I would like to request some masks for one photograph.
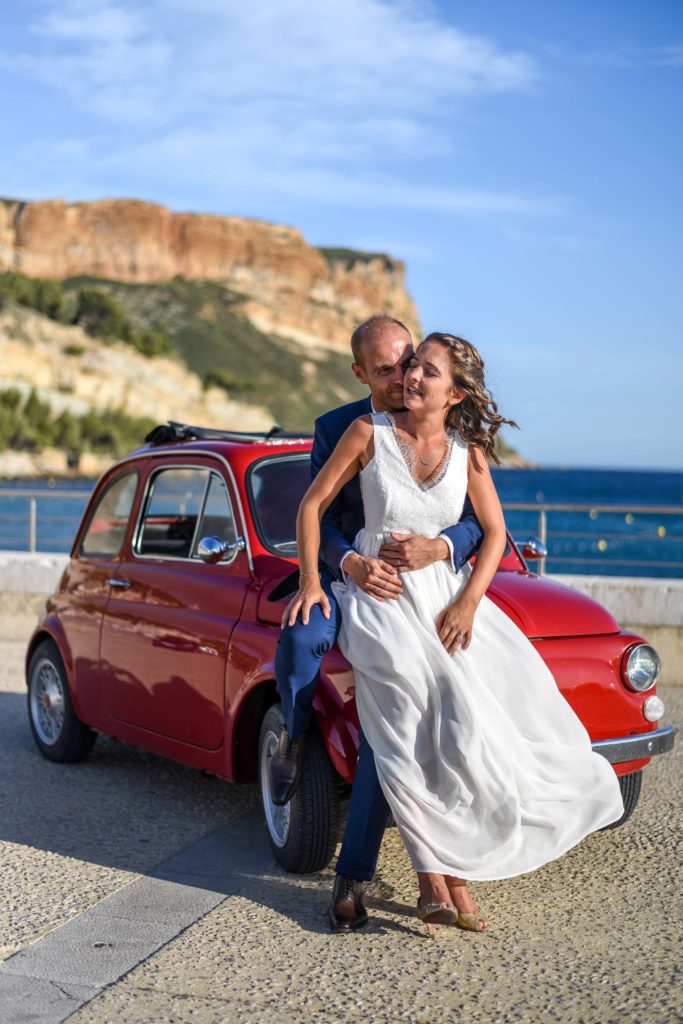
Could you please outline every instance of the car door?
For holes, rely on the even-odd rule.
[[[214,750],[222,744],[224,733],[225,677],[230,636],[239,617],[250,579],[246,552],[234,549],[228,558],[216,564],[206,564],[197,557],[198,542],[209,533],[232,545],[238,538],[230,493],[218,463],[206,458],[188,458],[155,464],[149,473],[137,527],[126,559],[120,563],[117,578],[103,621],[101,646],[102,688],[107,709],[117,720],[199,747]]]
[[[101,625],[105,609],[111,595],[110,583],[117,570],[136,497],[139,475],[138,468],[129,466],[117,471],[102,482],[93,498],[73,548],[71,559],[63,575],[59,588],[50,601],[50,609],[60,622],[66,644],[65,651],[67,662],[71,663],[75,702],[79,715],[89,723],[97,723],[101,718],[99,649]]]

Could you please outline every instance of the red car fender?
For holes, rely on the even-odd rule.
[[[313,705],[315,720],[335,769],[345,782],[352,783],[355,775],[358,757],[358,746],[360,729],[354,700],[344,701],[338,690],[325,673],[321,672],[320,680],[315,691]]]
[[[39,623],[30,640],[25,657],[25,676],[28,686],[28,676],[30,661],[37,646],[45,639],[51,639],[58,648],[66,673],[70,696],[77,715],[81,718],[79,704],[74,683],[74,664],[71,648],[60,620],[57,615],[48,613]]]
[[[31,658],[38,644],[46,639],[52,639],[58,648],[68,676],[73,697],[73,678],[74,666],[71,648],[60,620],[55,614],[47,614],[39,623],[34,632],[27,648],[25,659],[25,667],[27,675]]]

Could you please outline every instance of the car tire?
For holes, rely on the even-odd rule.
[[[262,803],[271,848],[278,863],[289,872],[308,873],[319,871],[328,865],[334,853],[338,839],[340,820],[340,779],[331,762],[322,739],[314,726],[306,738],[301,780],[292,798],[286,805],[279,807],[273,804],[269,784],[269,760],[275,749],[284,720],[280,703],[270,707],[263,720],[259,738],[259,775]]]
[[[639,799],[641,789],[642,777],[642,771],[639,771],[619,777],[619,781],[624,805],[624,813],[620,818],[606,827],[608,829],[618,828],[628,820],[635,809]]]
[[[78,762],[87,757],[98,735],[78,718],[73,708],[63,662],[56,644],[50,640],[44,640],[36,648],[30,660],[27,676],[29,721],[34,740],[42,754],[50,760],[63,763]]]

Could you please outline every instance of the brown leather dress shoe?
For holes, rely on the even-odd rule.
[[[270,760],[270,790],[273,803],[278,806],[284,805],[290,800],[297,788],[301,778],[305,740],[304,736],[291,740],[285,728],[282,726],[277,746]]]
[[[365,897],[365,882],[343,875],[337,875],[335,879],[332,901],[328,908],[327,914],[331,931],[336,933],[349,932],[365,925],[368,921],[368,916],[364,901]]]

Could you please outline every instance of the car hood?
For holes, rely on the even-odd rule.
[[[620,629],[615,619],[603,606],[581,593],[555,581],[524,572],[498,572],[486,593],[523,631],[529,638],[544,638],[617,633]]]
[[[503,610],[529,638],[546,638],[619,633],[619,627],[612,615],[601,605],[577,591],[555,581],[524,572],[505,571],[496,573],[486,595]],[[259,567],[264,576],[273,575],[264,581],[258,602],[258,616],[261,621],[279,625],[285,607],[296,587],[296,575],[290,582],[287,595],[273,602],[272,597],[285,579],[296,573],[296,566],[272,558],[268,563]]]

